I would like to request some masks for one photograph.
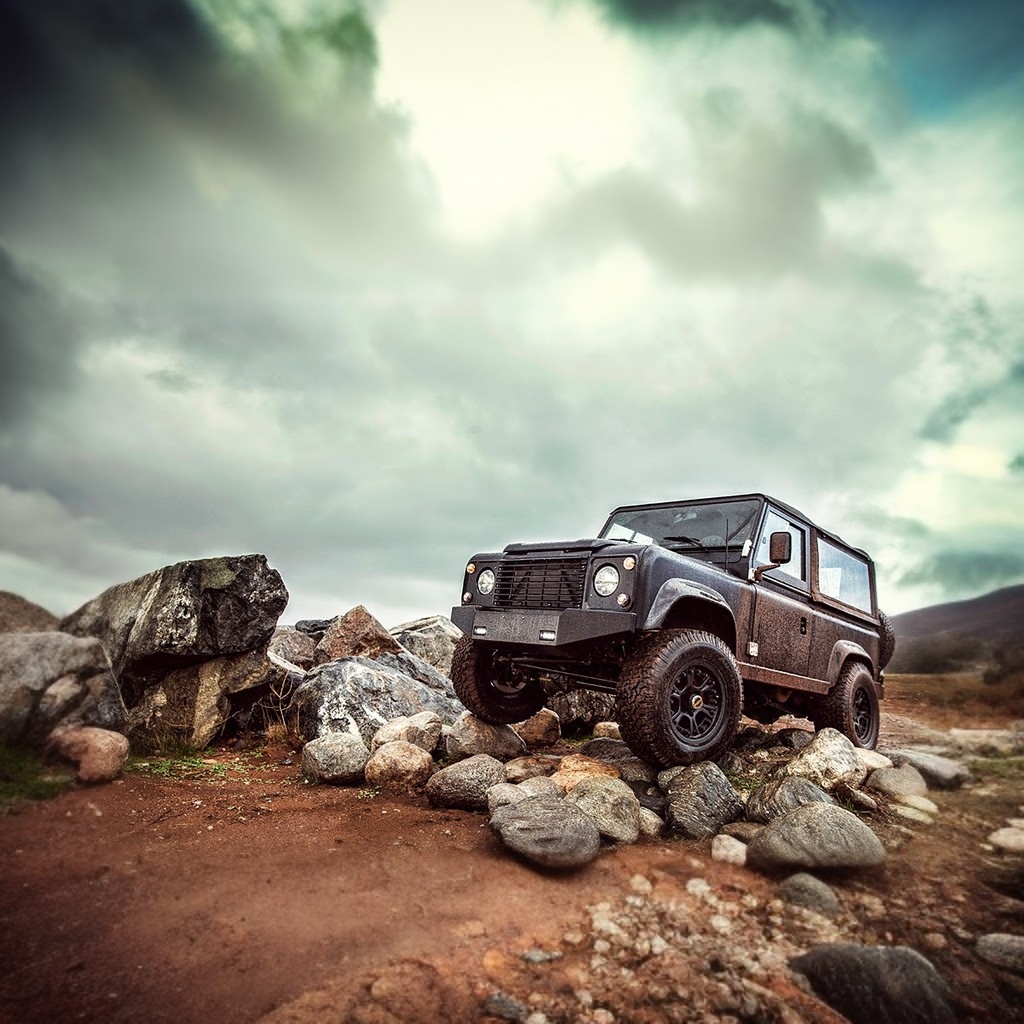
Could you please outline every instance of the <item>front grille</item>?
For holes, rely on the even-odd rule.
[[[564,558],[520,558],[504,560],[497,565],[494,607],[548,609],[582,608],[588,557],[568,557]]]

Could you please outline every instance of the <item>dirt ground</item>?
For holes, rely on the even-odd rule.
[[[431,809],[420,796],[393,798],[354,788],[310,786],[300,779],[297,753],[281,743],[254,752],[219,749],[176,779],[140,767],[111,785],[77,790],[0,816],[0,1021],[22,1024],[58,1021],[152,1022],[365,1021],[525,1020],[587,1022],[681,1020],[840,1020],[802,990],[772,957],[808,948],[823,927],[840,940],[910,946],[925,954],[948,981],[959,1020],[1024,1021],[1024,979],[985,964],[973,952],[979,934],[1024,931],[1021,860],[984,848],[985,837],[1009,818],[1024,816],[1021,759],[994,761],[963,791],[930,794],[942,808],[937,824],[910,828],[889,818],[878,825],[891,854],[882,869],[829,877],[845,906],[842,920],[827,927],[778,914],[775,879],[710,860],[709,844],[671,839],[605,850],[589,867],[568,875],[542,873],[517,861],[492,837],[483,814]],[[629,949],[629,964],[593,939],[594,906],[638,913],[675,912],[706,891],[723,893],[718,915],[689,914],[674,962]],[[911,741],[950,724],[942,710],[891,683],[883,714],[883,745]],[[743,943],[755,963],[745,998],[726,996]],[[996,713],[959,709],[955,725],[1005,725]],[[686,1003],[717,969],[717,1002]]]

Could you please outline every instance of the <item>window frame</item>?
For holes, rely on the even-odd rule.
[[[812,584],[811,591],[812,598],[817,602],[873,622],[877,621],[877,603],[876,582],[872,560],[864,553],[850,547],[837,539],[815,528],[812,532],[811,580]],[[867,572],[869,607],[865,608],[845,602],[838,597],[822,592],[820,577],[820,545],[822,541],[856,561],[863,564]]]

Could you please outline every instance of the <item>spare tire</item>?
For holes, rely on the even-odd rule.
[[[878,610],[880,633],[879,670],[884,669],[891,659],[895,651],[896,643],[896,638],[893,624],[885,612]]]

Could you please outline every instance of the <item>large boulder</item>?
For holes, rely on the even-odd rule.
[[[390,634],[408,651],[430,664],[444,674],[450,676],[454,649],[457,642],[463,635],[461,630],[449,619],[441,615],[437,615],[404,623],[391,629]]]
[[[430,754],[414,744],[399,740],[387,743],[377,749],[367,761],[364,767],[364,774],[367,782],[388,793],[407,793],[421,788],[430,778],[434,764]]]
[[[667,819],[671,828],[689,838],[701,839],[713,836],[726,824],[735,820],[742,815],[744,808],[742,799],[719,767],[713,762],[701,762],[674,775],[667,785]]]
[[[596,824],[589,815],[565,800],[548,797],[535,797],[529,799],[500,806],[491,814],[490,827],[506,846],[525,859],[544,867],[560,869],[579,867],[588,863],[598,855],[600,848],[600,833]]]
[[[303,775],[319,783],[340,784],[359,782],[364,776],[364,770],[371,753],[359,737],[348,733],[334,733],[309,742],[303,747],[301,766]]]
[[[456,721],[446,737],[446,747],[449,757],[454,760],[481,754],[487,754],[501,761],[505,761],[517,758],[526,753],[526,744],[519,734],[509,725],[496,725],[485,722],[466,711]]]
[[[836,805],[812,801],[774,819],[753,837],[748,846],[747,865],[763,869],[790,868],[858,868],[878,865],[886,858],[885,850],[875,833],[854,814]]]
[[[580,781],[564,799],[576,805],[593,819],[601,834],[614,842],[635,843],[640,835],[640,803],[628,785],[619,779],[604,777],[594,777]]]
[[[286,682],[288,672],[270,660],[264,651],[258,650],[239,655],[209,659],[171,671],[147,688],[129,710],[127,732],[138,749],[157,748],[166,743],[182,743],[195,748],[206,747],[222,729],[232,714],[232,696],[245,691],[267,691]]]
[[[956,1018],[951,1006],[949,986],[928,960],[912,949],[905,947],[866,947],[844,944],[819,946],[790,961],[790,966],[807,977],[816,995],[855,1024],[882,1024],[887,1021],[905,1024],[953,1024]]]
[[[456,698],[450,681],[424,663],[412,664],[419,660],[406,653],[390,665],[381,660],[353,657],[327,662],[313,669],[294,693],[290,707],[297,715],[300,734],[308,740],[334,732],[349,732],[360,735],[368,745],[378,730],[393,719],[405,716],[414,716],[423,711],[432,711],[444,722],[452,722],[465,710]],[[404,671],[395,665],[405,665],[411,672]]]
[[[370,614],[366,608],[360,605],[331,621],[317,645],[314,654],[314,663],[318,664],[347,657],[362,657],[373,659],[384,653],[399,654],[403,652],[402,647],[379,621]]]
[[[488,808],[488,791],[506,781],[505,767],[501,761],[486,754],[477,754],[436,771],[426,784],[425,792],[428,799],[434,806],[472,810],[482,810]]]
[[[16,632],[0,634],[0,741],[41,750],[53,729],[90,726],[121,732],[126,722],[126,710],[103,647],[97,639],[77,637],[55,632]]]
[[[289,598],[279,572],[270,568],[264,555],[253,554],[187,561],[168,566],[131,581],[115,585],[62,620],[59,629],[77,636],[96,636],[104,645],[127,705],[132,706],[147,688],[174,670],[209,659],[241,654],[265,647]]]
[[[793,776],[771,780],[755,789],[747,800],[746,815],[748,821],[766,823],[777,817],[805,804],[815,802],[834,804],[836,800],[808,778]]]
[[[857,788],[867,776],[868,770],[858,757],[853,743],[835,728],[824,728],[817,733],[813,741],[778,771],[778,775],[808,778],[829,793],[841,784]]]

